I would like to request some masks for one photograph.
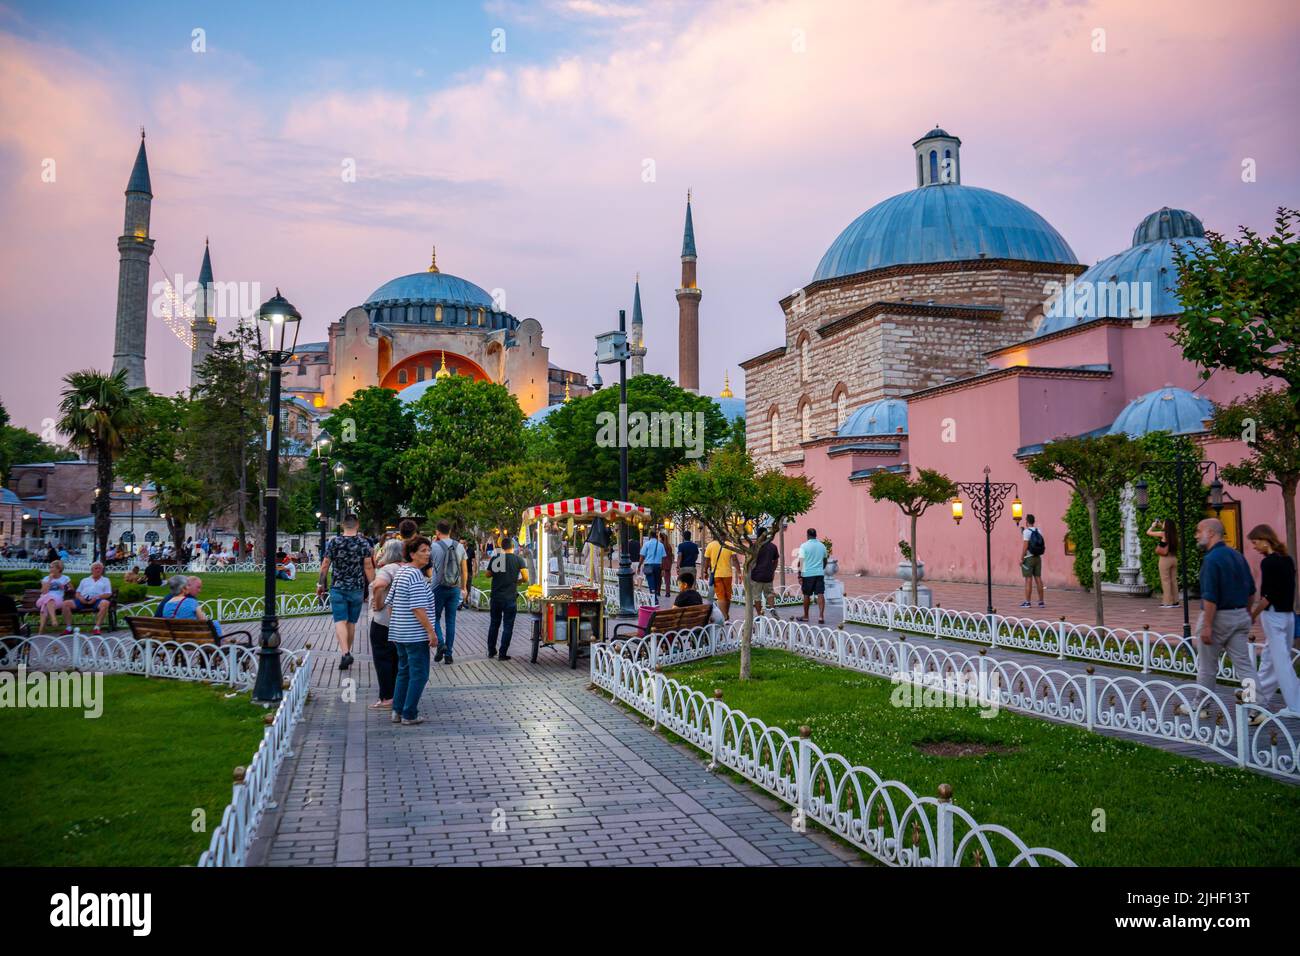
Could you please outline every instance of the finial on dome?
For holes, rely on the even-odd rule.
[[[140,128],[141,137],[142,141],[146,139],[146,133],[145,128],[142,124]]]
[[[439,369],[435,374],[435,380],[440,380],[448,377],[452,374],[447,367],[445,357],[445,350],[441,350],[441,365]]]
[[[720,398],[732,398],[734,395],[729,384],[729,371],[724,371],[724,386],[720,394]]]
[[[570,401],[571,396],[570,393],[570,383],[568,377],[566,377],[565,384],[564,397],[564,401],[566,402]]]
[[[438,273],[439,271],[436,262],[436,245],[432,246],[431,261],[427,271],[430,273]]]

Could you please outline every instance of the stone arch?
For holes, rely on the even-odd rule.
[[[432,377],[441,366],[444,354],[448,370],[455,374],[467,375],[477,381],[492,380],[479,364],[461,354],[437,349],[432,349],[410,355],[398,362],[385,374],[380,383],[382,387],[399,390],[407,385]],[[419,374],[421,368],[430,370],[424,375]],[[401,377],[406,374],[406,383],[402,382]]]
[[[780,411],[778,405],[774,405],[769,408],[767,416],[769,435],[769,449],[771,453],[776,453],[780,451]]]
[[[799,375],[799,380],[805,382],[810,381],[812,376],[811,363],[811,337],[806,330],[800,333],[796,340],[796,347]]]
[[[798,403],[800,442],[806,442],[812,440],[813,435],[812,422],[812,402],[810,397],[805,394]]]

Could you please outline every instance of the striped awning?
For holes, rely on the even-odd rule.
[[[583,497],[532,506],[523,512],[523,520],[527,523],[543,517],[551,517],[571,515],[607,515],[641,517],[650,517],[650,509],[628,502],[599,499],[591,497]]]

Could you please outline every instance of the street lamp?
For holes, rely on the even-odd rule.
[[[1177,521],[1177,534],[1179,546],[1178,567],[1181,580],[1184,638],[1190,639],[1191,632],[1188,601],[1189,581],[1187,558],[1187,543],[1185,534],[1187,494],[1186,483],[1190,469],[1195,468],[1198,481],[1208,472],[1214,473],[1210,486],[1210,504],[1216,515],[1220,514],[1223,502],[1223,485],[1218,479],[1216,462],[1210,461],[1199,462],[1182,459],[1168,460],[1152,460],[1145,463],[1144,470],[1151,468],[1168,468],[1173,470],[1175,482]],[[1149,506],[1149,487],[1145,478],[1141,478],[1134,484],[1134,504],[1138,512],[1144,516]]]
[[[264,611],[261,623],[259,665],[253,699],[265,704],[277,703],[282,697],[282,676],[280,660],[274,555],[276,551],[279,493],[278,480],[280,416],[281,366],[295,350],[302,315],[276,289],[276,295],[261,306],[256,315],[258,350],[270,366],[266,447],[267,459],[265,502],[264,581]]]
[[[320,473],[319,480],[319,510],[316,515],[320,525],[320,541],[319,556],[323,560],[325,550],[328,525],[325,515],[326,507],[326,489],[330,471],[330,466],[326,454],[330,441],[330,437],[327,432],[322,431],[317,438],[316,445]]]
[[[967,495],[971,500],[972,509],[986,535],[986,567],[987,613],[991,616],[994,612],[992,599],[991,532],[1002,513],[1006,497],[1015,491],[1016,497],[1012,503],[1012,518],[1018,526],[1022,518],[1023,505],[1018,496],[1017,483],[992,483],[989,478],[991,469],[986,465],[983,482],[957,482],[959,492]],[[952,514],[955,523],[960,524],[964,513],[964,505],[959,494],[951,502]]]
[[[596,363],[597,367],[593,382],[593,387],[600,388],[599,368],[600,364],[618,364],[620,389],[620,421],[624,421],[627,402],[626,368],[630,352],[626,332],[626,310],[619,310],[619,329],[597,336]],[[620,616],[630,616],[636,615],[631,564],[631,537],[629,523],[624,519],[620,536],[620,559],[618,576]],[[619,436],[620,501],[627,501],[629,495],[628,484],[628,453],[626,429],[621,427]]]
[[[124,491],[128,496],[130,503],[130,529],[129,533],[133,551],[135,542],[134,527],[134,513],[137,497],[143,490],[141,486],[128,484],[124,486]]]

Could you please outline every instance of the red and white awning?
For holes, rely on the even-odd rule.
[[[651,513],[650,509],[628,502],[607,500],[590,497],[583,497],[532,506],[523,512],[523,521],[528,522],[535,521],[543,517],[555,517],[571,515],[604,515],[642,517],[649,517]]]

